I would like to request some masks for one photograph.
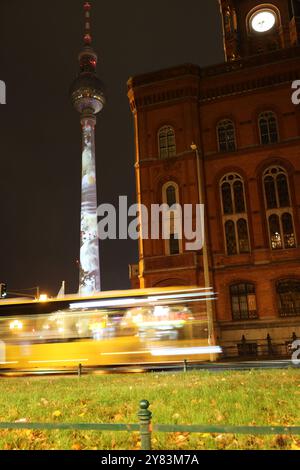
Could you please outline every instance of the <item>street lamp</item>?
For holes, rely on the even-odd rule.
[[[205,199],[204,182],[202,176],[201,166],[200,161],[200,156],[198,147],[195,143],[191,143],[191,149],[195,152],[196,158],[197,167],[197,171],[198,191],[199,203],[205,205]],[[209,267],[209,261],[207,243],[207,228],[205,223],[204,232],[203,255],[203,261],[204,281],[206,290],[212,287],[211,283]],[[215,345],[214,319],[212,300],[207,299],[206,304],[208,320],[208,337],[209,345]],[[214,354],[210,354],[211,360],[213,362],[216,358]]]

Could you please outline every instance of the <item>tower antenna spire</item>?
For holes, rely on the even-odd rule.
[[[92,42],[91,25],[91,12],[92,6],[90,2],[85,2],[84,5],[84,42],[85,46],[90,46]]]

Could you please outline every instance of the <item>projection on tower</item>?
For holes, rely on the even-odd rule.
[[[97,198],[96,175],[95,140],[96,115],[101,111],[105,103],[102,83],[96,75],[97,60],[97,55],[92,48],[91,23],[91,4],[87,1],[84,5],[84,17],[85,28],[84,37],[84,47],[79,56],[79,61],[80,69],[79,74],[72,86],[71,91],[71,96],[74,107],[81,114],[82,138],[82,184],[81,207],[81,234],[80,257],[80,269],[79,292],[82,294],[91,294],[101,290],[100,268],[99,245],[97,226]]]

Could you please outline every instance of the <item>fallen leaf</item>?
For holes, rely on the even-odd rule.
[[[82,448],[80,444],[78,443],[76,443],[72,445],[72,450],[77,451],[83,450],[82,449]]]
[[[300,446],[294,443],[292,443],[291,448],[291,450],[298,450],[299,451],[300,450]]]
[[[52,413],[53,418],[57,418],[61,416],[63,414],[58,410],[54,412],[53,411],[53,415]]]
[[[220,422],[224,420],[224,416],[222,414],[218,414],[216,418],[217,421]]]
[[[123,417],[124,416],[120,414],[116,414],[114,417],[114,420],[119,422],[122,421]]]

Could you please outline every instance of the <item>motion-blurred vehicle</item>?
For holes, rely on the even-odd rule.
[[[0,301],[0,369],[20,369],[24,370],[41,369],[53,370],[72,368],[81,364],[85,367],[91,367],[115,365],[139,365],[187,361],[206,361],[211,358],[211,354],[220,352],[220,348],[209,344],[208,335],[207,301],[212,301],[214,294],[210,289],[190,288],[165,288],[124,291],[104,292],[90,297],[66,296],[62,298],[31,301],[13,299]]]

